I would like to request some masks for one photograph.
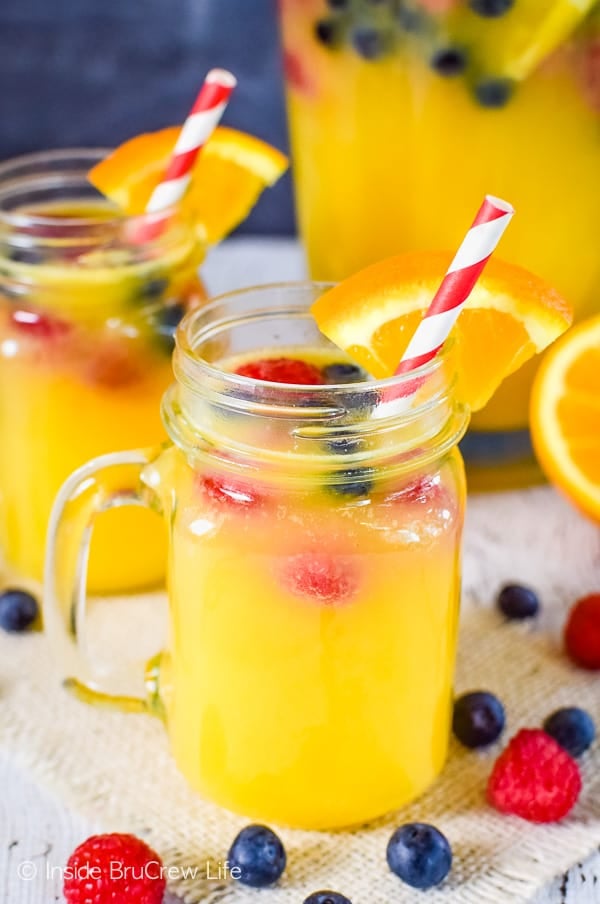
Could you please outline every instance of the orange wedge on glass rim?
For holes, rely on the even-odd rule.
[[[285,155],[261,140],[245,133],[225,127],[218,127],[197,158],[190,185],[182,202],[182,206],[202,229],[209,244],[215,244],[244,220],[265,188],[274,184],[287,168],[288,162]],[[155,132],[141,134],[125,142],[87,173],[89,181],[106,197],[127,214],[139,214],[143,212],[154,188],[160,181],[170,159],[181,127],[171,127]]]
[[[457,371],[457,398],[475,412],[486,404],[503,379],[551,343],[569,327],[573,314],[566,301],[545,282],[522,268],[492,258],[486,267],[452,330]],[[440,284],[453,256],[444,252],[412,252],[385,260],[366,268],[325,293],[313,304],[312,311],[321,332],[377,378],[384,378],[393,374],[411,337]]]
[[[573,327],[549,352],[543,361],[534,383],[531,402],[531,430],[534,449],[545,474],[581,511],[600,523],[600,316],[596,316]]]

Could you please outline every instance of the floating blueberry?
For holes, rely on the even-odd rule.
[[[462,74],[465,70],[467,63],[467,57],[465,51],[460,48],[454,47],[448,47],[437,50],[433,55],[430,62],[431,67],[440,75],[446,77],[453,77]]]
[[[513,80],[506,78],[497,78],[480,81],[475,87],[475,97],[482,106],[490,108],[500,108],[506,105],[513,93],[514,88],[514,84]]]
[[[29,247],[29,248],[24,247],[20,248],[13,247],[9,251],[7,256],[12,262],[33,265],[38,265],[44,262],[44,255],[42,251],[38,249]]]
[[[396,829],[388,843],[386,855],[390,870],[407,884],[415,888],[425,890],[441,883],[451,869],[452,857],[451,848],[445,836],[434,826],[423,823],[409,823]]]
[[[361,26],[352,31],[352,44],[357,53],[365,59],[371,61],[376,60],[385,55],[390,46],[390,39],[389,34],[371,26]]]
[[[578,757],[590,746],[596,735],[595,725],[593,719],[585,710],[575,707],[566,707],[555,711],[545,720],[543,727],[547,734],[551,735],[563,749],[573,757]]]
[[[167,354],[171,354],[175,346],[175,333],[178,326],[186,312],[186,307],[181,302],[164,306],[156,315],[154,321],[154,328],[159,341],[161,345]]]
[[[530,588],[522,585],[514,584],[507,584],[500,591],[497,598],[497,605],[506,617],[512,620],[519,620],[529,618],[534,616],[538,613],[540,605],[538,595]]]
[[[344,35],[344,28],[343,24],[339,19],[333,18],[326,18],[316,22],[314,29],[316,37],[320,43],[330,48],[338,47],[342,43]]]
[[[380,401],[379,391],[375,390],[344,392],[338,396],[338,402],[346,408],[353,415],[353,419],[367,417]]]
[[[39,609],[37,601],[31,594],[26,591],[18,589],[9,589],[0,594],[0,627],[10,633],[20,633],[30,628],[37,618],[39,613]]]
[[[477,15],[488,18],[493,18],[500,17],[509,11],[514,5],[515,0],[469,0],[469,6]]]
[[[152,300],[159,299],[163,297],[169,285],[169,281],[165,278],[160,278],[156,277],[145,281],[141,284],[139,294],[140,298],[147,300]]]
[[[328,488],[333,492],[340,495],[355,496],[367,496],[372,488],[375,471],[373,468],[355,468],[338,471],[333,475],[336,479],[335,482],[328,484]]]
[[[229,851],[229,860],[232,867],[237,867],[240,874],[237,878],[242,884],[257,888],[266,887],[275,883],[283,873],[286,865],[286,854],[282,843],[278,836],[268,827],[254,823],[242,829],[235,839]]]
[[[396,19],[402,29],[410,33],[417,34],[427,29],[428,21],[426,14],[422,10],[401,5],[396,12]]]
[[[345,896],[337,892],[328,890],[318,891],[311,894],[306,898],[303,904],[352,904],[352,902]]]
[[[333,10],[345,10],[349,8],[351,0],[327,0],[327,6]]]
[[[505,714],[503,705],[495,695],[484,691],[477,691],[464,694],[456,700],[454,706],[452,726],[454,734],[463,745],[472,749],[486,746],[494,742],[501,734],[505,725]]]
[[[322,376],[327,384],[339,384],[361,382],[367,380],[367,373],[359,366],[351,363],[343,362],[337,362],[325,366],[322,370]]]
[[[365,444],[362,439],[350,436],[348,437],[342,437],[332,440],[327,441],[325,445],[328,450],[335,454],[344,455],[354,454],[364,449]]]

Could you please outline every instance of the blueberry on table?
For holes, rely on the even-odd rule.
[[[460,75],[465,71],[467,64],[467,57],[465,52],[461,48],[453,47],[445,47],[437,50],[433,55],[430,61],[431,67],[440,75],[446,77],[452,77]]]
[[[322,374],[323,378],[327,384],[341,384],[359,382],[367,380],[367,373],[359,366],[351,363],[343,362],[336,362],[325,366],[322,370]]]
[[[327,890],[313,892],[304,900],[303,904],[352,904],[352,902],[346,897],[338,892]]]
[[[483,691],[477,691],[464,694],[455,701],[453,714],[452,727],[454,735],[465,746],[472,749],[483,747],[493,743],[501,734],[505,725],[505,714],[503,705],[497,697],[491,693]]]
[[[385,55],[390,46],[390,42],[389,35],[379,29],[368,26],[361,26],[352,31],[352,44],[357,53],[366,60],[371,61],[379,59]]]
[[[480,105],[489,108],[501,108],[505,106],[512,96],[514,89],[514,83],[512,79],[504,78],[492,78],[480,81],[476,86],[474,90],[476,98]]]
[[[18,633],[23,632],[30,628],[37,619],[39,612],[39,607],[36,599],[29,592],[19,589],[8,589],[0,594],[0,627],[10,633]]]
[[[472,11],[480,16],[488,18],[495,18],[500,17],[509,11],[514,5],[515,0],[469,0],[469,5]]]
[[[411,887],[423,890],[433,887],[442,882],[450,870],[452,862],[452,850],[446,838],[435,826],[424,823],[408,823],[395,830],[388,843],[386,854],[387,862],[391,871]]]
[[[514,584],[507,584],[500,591],[497,598],[497,604],[499,608],[506,617],[512,620],[520,620],[533,617],[538,613],[540,605],[538,595],[530,588],[522,585]]]
[[[235,839],[229,851],[229,859],[232,868],[236,867],[237,876],[231,873],[242,884],[257,888],[267,887],[275,883],[283,873],[286,865],[286,855],[284,847],[280,839],[272,830],[265,826],[257,824],[253,824],[242,829]]]
[[[344,35],[344,28],[343,24],[340,20],[333,18],[327,18],[317,21],[314,28],[315,36],[320,43],[330,48],[336,48],[342,43]]]
[[[566,707],[557,710],[546,719],[543,725],[544,731],[548,734],[568,753],[573,757],[578,757],[590,746],[596,735],[595,723],[588,712],[577,707]]]

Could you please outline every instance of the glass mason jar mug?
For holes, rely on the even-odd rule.
[[[325,287],[309,283],[256,288],[225,296],[188,315],[179,328],[174,362],[177,381],[163,397],[162,415],[173,444],[159,451],[117,453],[94,460],[70,477],[58,496],[51,521],[46,578],[46,625],[72,686],[86,697],[144,708],[164,716],[176,764],[200,795],[248,816],[306,828],[346,826],[375,817],[415,797],[434,779],[445,761],[449,734],[459,595],[465,476],[457,446],[468,417],[453,398],[453,356],[445,353],[423,368],[418,395],[409,411],[381,404],[382,394],[415,376],[332,385],[294,385],[259,381],[235,372],[241,364],[264,357],[293,356],[321,369],[344,358],[319,332],[308,308]],[[128,503],[147,505],[166,519],[169,531],[169,638],[163,652],[148,666],[146,695],[125,699],[133,667],[89,661],[84,582],[91,524],[99,512]]]
[[[164,436],[158,412],[161,397],[172,379],[171,360],[174,326],[188,306],[198,303],[203,294],[196,273],[204,250],[193,228],[173,211],[154,216],[124,217],[86,181],[87,171],[107,153],[99,150],[65,150],[17,158],[0,166],[0,434],[0,551],[10,568],[27,577],[41,580],[47,523],[53,499],[66,476],[90,458],[117,448],[157,443]],[[164,577],[164,533],[145,512],[129,510],[112,513],[99,527],[90,568],[90,584],[95,591],[107,591],[153,585]]]

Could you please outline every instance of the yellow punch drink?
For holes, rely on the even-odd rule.
[[[159,235],[140,243],[135,234],[135,220],[122,216],[86,182],[86,173],[100,155],[83,151],[36,155],[0,167],[0,429],[3,439],[0,451],[0,547],[9,567],[27,577],[41,580],[48,518],[55,494],[69,473],[91,457],[121,446],[157,444],[163,435],[158,410],[161,395],[170,382],[174,328],[186,309],[204,297],[196,275],[204,250],[190,224],[172,215]],[[112,512],[98,528],[89,574],[92,589],[104,592],[156,584],[163,576],[165,563],[163,530],[145,512],[132,510]]]
[[[155,684],[154,709],[164,714],[176,762],[193,787],[206,798],[253,817],[306,828],[341,826],[360,822],[397,807],[419,794],[442,769],[448,744],[459,595],[465,476],[456,444],[466,425],[467,413],[452,397],[452,362],[444,356],[431,365],[421,405],[408,418],[398,413],[375,419],[380,387],[320,334],[308,308],[323,288],[302,285],[251,290],[218,300],[188,318],[175,359],[177,382],[163,401],[163,419],[174,444],[143,467],[138,495],[164,514],[170,533],[169,573],[170,637],[151,674]],[[49,629],[59,634],[71,606],[70,576],[74,576],[73,535],[95,505],[82,470],[63,490],[51,543],[58,569],[50,577]],[[98,690],[105,688],[68,647],[62,648],[68,667]],[[112,455],[94,481],[117,488],[121,457]],[[134,492],[130,478],[113,496]],[[222,358],[218,345],[231,348],[235,356]]]

